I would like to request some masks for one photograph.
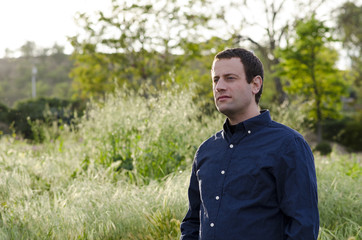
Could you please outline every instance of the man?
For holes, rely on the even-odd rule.
[[[222,130],[201,144],[195,155],[188,193],[189,197],[189,209],[181,225],[181,239],[220,240],[313,240],[318,238],[319,222],[316,176],[313,156],[309,146],[299,133],[279,123],[272,121],[268,111],[259,111],[258,103],[262,92],[263,82],[263,67],[261,62],[254,54],[247,50],[239,48],[222,51],[215,56],[211,72],[213,83],[214,98],[217,109],[227,117]]]

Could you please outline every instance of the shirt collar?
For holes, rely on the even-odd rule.
[[[267,125],[271,122],[271,119],[269,110],[262,110],[259,115],[256,116],[252,118],[246,120],[235,125],[235,133],[239,132],[240,133],[246,133],[250,134]],[[228,135],[231,134],[229,121],[227,118],[224,123],[223,128],[224,132]]]

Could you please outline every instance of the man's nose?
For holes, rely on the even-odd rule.
[[[215,90],[219,92],[220,91],[222,91],[226,89],[226,87],[224,79],[220,78],[215,85]]]

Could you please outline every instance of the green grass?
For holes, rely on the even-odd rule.
[[[320,239],[324,240],[335,239],[362,239],[362,184],[361,177],[362,173],[361,160],[362,160],[361,155],[357,156],[352,154],[340,155],[333,154],[329,157],[323,157],[319,156],[317,159],[317,171],[319,199],[319,204],[321,223]]]
[[[42,144],[33,145],[17,138],[3,136],[0,141],[0,239],[114,239],[167,240],[179,238],[179,225],[187,209],[187,190],[191,163],[195,150],[200,143],[214,132],[220,129],[223,122],[223,116],[200,116],[189,92],[159,92],[160,97],[154,97],[151,93],[147,99],[135,93],[125,93],[120,91],[114,96],[108,96],[104,102],[91,105],[85,117],[79,120],[77,132],[66,126],[61,126],[61,130],[55,127],[42,130],[48,139]],[[321,224],[320,239],[346,240],[362,239],[361,164],[361,155],[338,154],[334,150],[330,156],[316,156]],[[298,124],[300,119],[289,113],[288,125]],[[278,108],[276,116],[286,116],[280,112],[289,110]]]

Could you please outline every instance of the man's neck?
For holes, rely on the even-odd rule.
[[[229,121],[230,125],[235,125],[239,123],[254,117],[260,115],[260,111],[258,107],[257,108],[253,108],[253,110],[251,111],[245,112],[247,113],[240,114],[236,116],[228,116]]]

